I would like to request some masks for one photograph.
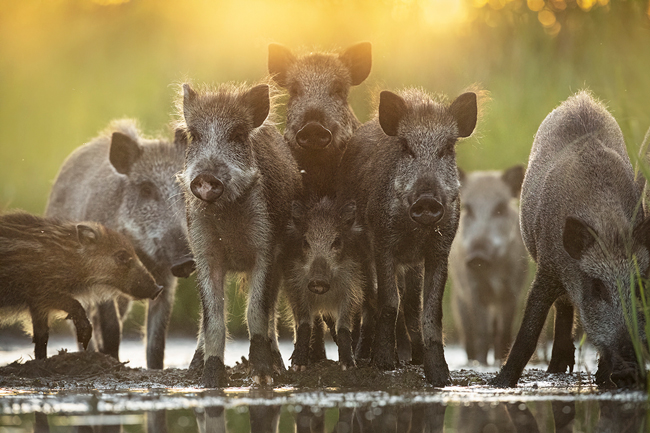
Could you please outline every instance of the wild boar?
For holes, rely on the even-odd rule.
[[[449,268],[452,284],[451,299],[455,322],[467,351],[468,360],[486,364],[489,348],[494,349],[494,357],[497,362],[504,358],[511,345],[513,320],[517,310],[518,300],[528,273],[528,256],[521,237],[517,204],[524,175],[524,166],[517,165],[502,172],[492,171],[480,171],[465,175],[461,170],[461,214],[458,232],[450,250]]]
[[[208,387],[222,387],[227,381],[223,360],[226,334],[224,287],[228,273],[243,273],[248,275],[249,293],[247,308],[247,322],[251,344],[249,357],[252,377],[259,383],[271,383],[273,368],[284,368],[278,347],[275,326],[275,308],[281,277],[281,244],[290,216],[292,199],[299,193],[300,179],[298,169],[284,140],[273,124],[267,120],[272,107],[267,84],[249,87],[224,84],[213,90],[196,91],[184,83],[180,111],[183,120],[180,127],[187,132],[189,140],[184,169],[179,178],[185,195],[190,243],[197,265],[197,278],[201,294],[202,318],[198,345],[195,357],[198,363],[203,359],[203,384]]]
[[[571,336],[574,310],[578,311],[581,323],[589,340],[594,344],[600,355],[596,379],[598,386],[607,388],[638,381],[638,368],[625,316],[631,313],[632,290],[637,280],[637,270],[645,279],[649,263],[650,219],[644,217],[641,207],[641,190],[635,183],[633,168],[626,151],[623,135],[616,121],[602,103],[596,101],[588,92],[582,91],[569,98],[545,118],[535,136],[521,194],[521,226],[524,243],[538,268],[528,295],[522,324],[506,362],[492,384],[501,387],[514,387],[532,354],[550,307],[555,303],[556,311],[554,343],[549,372],[572,370],[574,363],[574,348]]]
[[[77,221],[96,221],[127,236],[132,243],[140,259],[164,290],[162,295],[148,305],[146,332],[146,355],[148,368],[163,369],[165,341],[176,289],[177,277],[188,277],[195,266],[189,250],[183,202],[175,176],[182,168],[186,143],[178,139],[173,143],[160,139],[150,139],[143,137],[133,120],[122,119],[112,122],[102,134],[74,151],[64,162],[52,188],[46,209],[45,216]],[[118,358],[121,335],[121,317],[113,300],[98,306],[99,319],[94,322],[101,324],[101,351]],[[122,312],[129,309],[121,302]]]
[[[387,91],[381,92],[377,117],[359,128],[349,143],[341,165],[340,173],[346,173],[341,191],[350,191],[356,200],[358,212],[363,218],[362,224],[370,239],[377,280],[377,322],[372,351],[372,363],[380,369],[395,369],[397,362],[395,329],[400,300],[397,281],[400,274],[410,266],[423,266],[424,283],[410,284],[413,290],[423,290],[421,323],[422,327],[424,368],[427,381],[436,386],[443,386],[449,383],[449,370],[444,358],[442,335],[442,298],[446,281],[449,250],[457,229],[459,216],[459,184],[455,148],[458,138],[470,136],[477,122],[477,95],[472,92],[464,93],[450,104],[435,101],[422,90],[408,89],[398,94]]]
[[[86,349],[91,338],[92,328],[82,303],[87,307],[89,302],[111,299],[121,295],[134,299],[156,298],[162,290],[138,258],[132,246],[124,236],[97,223],[91,222],[72,223],[49,218],[44,218],[25,213],[11,213],[0,216],[0,319],[0,324],[26,320],[28,313],[32,321],[36,360],[46,358],[50,318],[67,314],[74,324],[79,343]]]

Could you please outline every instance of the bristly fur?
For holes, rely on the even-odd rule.
[[[157,289],[152,278],[138,259],[132,246],[125,237],[94,222],[73,223],[51,218],[44,218],[20,212],[0,215],[0,255],[3,259],[0,264],[0,308],[4,311],[0,323],[9,323],[25,319],[27,311],[31,312],[31,316],[46,315],[64,309],[66,299],[73,298],[86,304],[113,298],[121,294],[143,298],[136,286],[142,285],[142,290],[152,290],[145,296],[151,296]]]

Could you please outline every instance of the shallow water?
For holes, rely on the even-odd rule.
[[[166,388],[155,385],[121,390],[101,389],[51,390],[23,388],[17,389],[0,389],[0,433],[37,432],[339,432],[532,432],[536,431],[579,432],[646,432],[648,405],[647,395],[641,392],[599,392],[589,385],[589,372],[595,369],[595,353],[589,348],[579,356],[578,374],[550,375],[538,370],[528,370],[517,389],[499,390],[483,385],[453,386],[442,389],[428,388],[421,390],[368,390],[333,388],[310,390],[289,387],[265,389],[250,387],[207,390],[191,387]],[[464,353],[459,346],[446,347],[446,356],[454,379],[461,382],[466,377],[490,377],[497,369],[493,367],[476,367],[468,372]],[[168,342],[166,367],[186,368],[193,352],[194,341],[171,338]],[[0,366],[22,357],[29,360],[33,348],[29,341],[0,342]],[[130,359],[129,367],[144,366],[144,352],[141,342],[126,341],[122,350],[122,360]],[[231,365],[248,351],[248,342],[234,341],[227,344],[226,364]],[[61,346],[75,351],[73,340],[52,339],[50,346],[53,355]],[[281,349],[285,356],[291,353],[291,342],[283,342]],[[328,356],[336,360],[336,347],[328,345]],[[542,363],[534,368],[545,368]]]

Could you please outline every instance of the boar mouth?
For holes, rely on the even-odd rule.
[[[154,300],[161,294],[164,288],[163,286],[155,284],[157,288],[154,294],[149,297],[149,299]]]

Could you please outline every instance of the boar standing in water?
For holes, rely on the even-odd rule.
[[[285,142],[273,124],[267,120],[271,109],[268,85],[263,84],[250,88],[223,84],[213,91],[196,91],[184,83],[181,111],[184,121],[181,127],[188,133],[189,141],[184,171],[178,176],[185,194],[190,244],[197,263],[197,276],[202,300],[202,319],[197,349],[192,363],[193,367],[203,367],[203,384],[208,387],[226,386],[227,378],[223,362],[226,333],[224,292],[228,272],[248,274],[249,288],[247,320],[250,339],[249,359],[254,380],[259,383],[271,383],[273,370],[285,368],[278,348],[275,322],[275,310],[281,276],[281,246],[291,212],[291,203],[300,188],[299,172]]]
[[[528,271],[528,256],[520,234],[518,210],[516,201],[519,197],[524,174],[524,166],[515,166],[503,172],[489,171],[474,172],[466,175],[461,172],[461,213],[458,233],[451,247],[449,262],[449,270],[452,282],[452,308],[456,325],[466,349],[468,360],[486,364],[489,349],[493,347],[495,360],[500,362],[511,346],[512,324],[517,308],[519,295],[525,282]]]
[[[361,84],[368,76],[372,67],[371,44],[365,41],[349,47],[339,54],[323,53],[312,53],[297,57],[286,47],[276,44],[269,44],[268,70],[277,84],[288,91],[286,126],[284,136],[299,167],[304,187],[303,200],[307,201],[314,197],[335,196],[340,162],[349,140],[360,124],[348,102],[349,88]],[[361,331],[358,354],[365,358],[369,356],[372,334],[374,310],[371,301],[374,297],[374,278],[370,261],[362,262],[364,277],[364,290],[365,296],[362,332],[357,324],[354,329],[355,337],[357,342]],[[326,358],[323,336],[323,326],[320,318],[315,318],[310,356],[313,361]],[[328,320],[328,325],[333,332],[334,323]]]
[[[412,89],[397,94],[387,91],[381,92],[377,118],[359,128],[349,143],[341,165],[341,191],[351,193],[355,199],[366,232],[370,238],[377,279],[377,322],[372,351],[372,363],[379,368],[387,370],[397,367],[396,333],[396,321],[400,303],[398,276],[410,266],[423,267],[423,283],[411,284],[409,288],[423,294],[422,326],[424,371],[427,381],[436,386],[446,386],[450,380],[448,367],[444,358],[442,334],[442,299],[447,276],[449,250],[457,229],[459,216],[459,185],[455,148],[458,138],[471,136],[477,122],[477,98],[475,93],[469,92],[460,96],[449,105],[436,102],[423,91]]]
[[[295,349],[292,356],[292,365],[295,370],[304,370],[310,360],[310,343],[315,319],[322,315],[333,318],[337,339],[340,366],[344,369],[354,366],[351,331],[354,319],[358,314],[363,300],[361,267],[359,261],[360,243],[364,241],[360,228],[356,221],[356,205],[354,201],[340,203],[328,197],[314,199],[306,204],[297,200],[292,203],[292,214],[285,248],[284,273],[284,290],[293,312],[295,331]]]
[[[78,342],[86,349],[91,338],[92,328],[81,303],[103,301],[124,295],[132,299],[155,299],[162,290],[138,258],[132,246],[124,236],[93,222],[73,223],[35,216],[25,213],[12,213],[0,216],[0,310],[0,324],[25,320],[27,313],[31,316],[36,359],[46,359],[50,317],[58,312],[66,313],[75,325]]]
[[[182,135],[178,134],[175,144],[164,140],[143,138],[132,120],[118,120],[111,123],[105,132],[87,144],[75,150],[65,161],[54,183],[46,209],[46,216],[76,221],[97,221],[126,235],[132,243],[140,259],[164,289],[162,295],[148,305],[146,332],[146,355],[148,368],[163,369],[165,341],[176,289],[177,277],[189,277],[194,265],[187,240],[187,231],[182,196],[175,175],[182,170],[185,146]],[[112,300],[97,306],[99,317],[95,322],[101,324],[99,335],[101,351],[118,359],[121,334],[121,323],[128,308],[122,301],[117,303]]]
[[[631,384],[637,381],[639,371],[625,315],[631,315],[631,285],[637,282],[637,268],[646,279],[649,263],[650,219],[644,219],[640,206],[641,191],[634,179],[634,171],[630,162],[620,128],[610,113],[587,92],[579,92],[550,113],[542,123],[535,137],[521,193],[521,224],[523,240],[530,254],[537,264],[536,275],[529,292],[522,324],[506,362],[493,382],[496,387],[514,387],[534,351],[550,307],[555,304],[556,312],[553,350],[548,372],[572,371],[575,361],[572,331],[575,309],[589,340],[596,346],[600,356],[596,376],[598,386],[606,388]]]

